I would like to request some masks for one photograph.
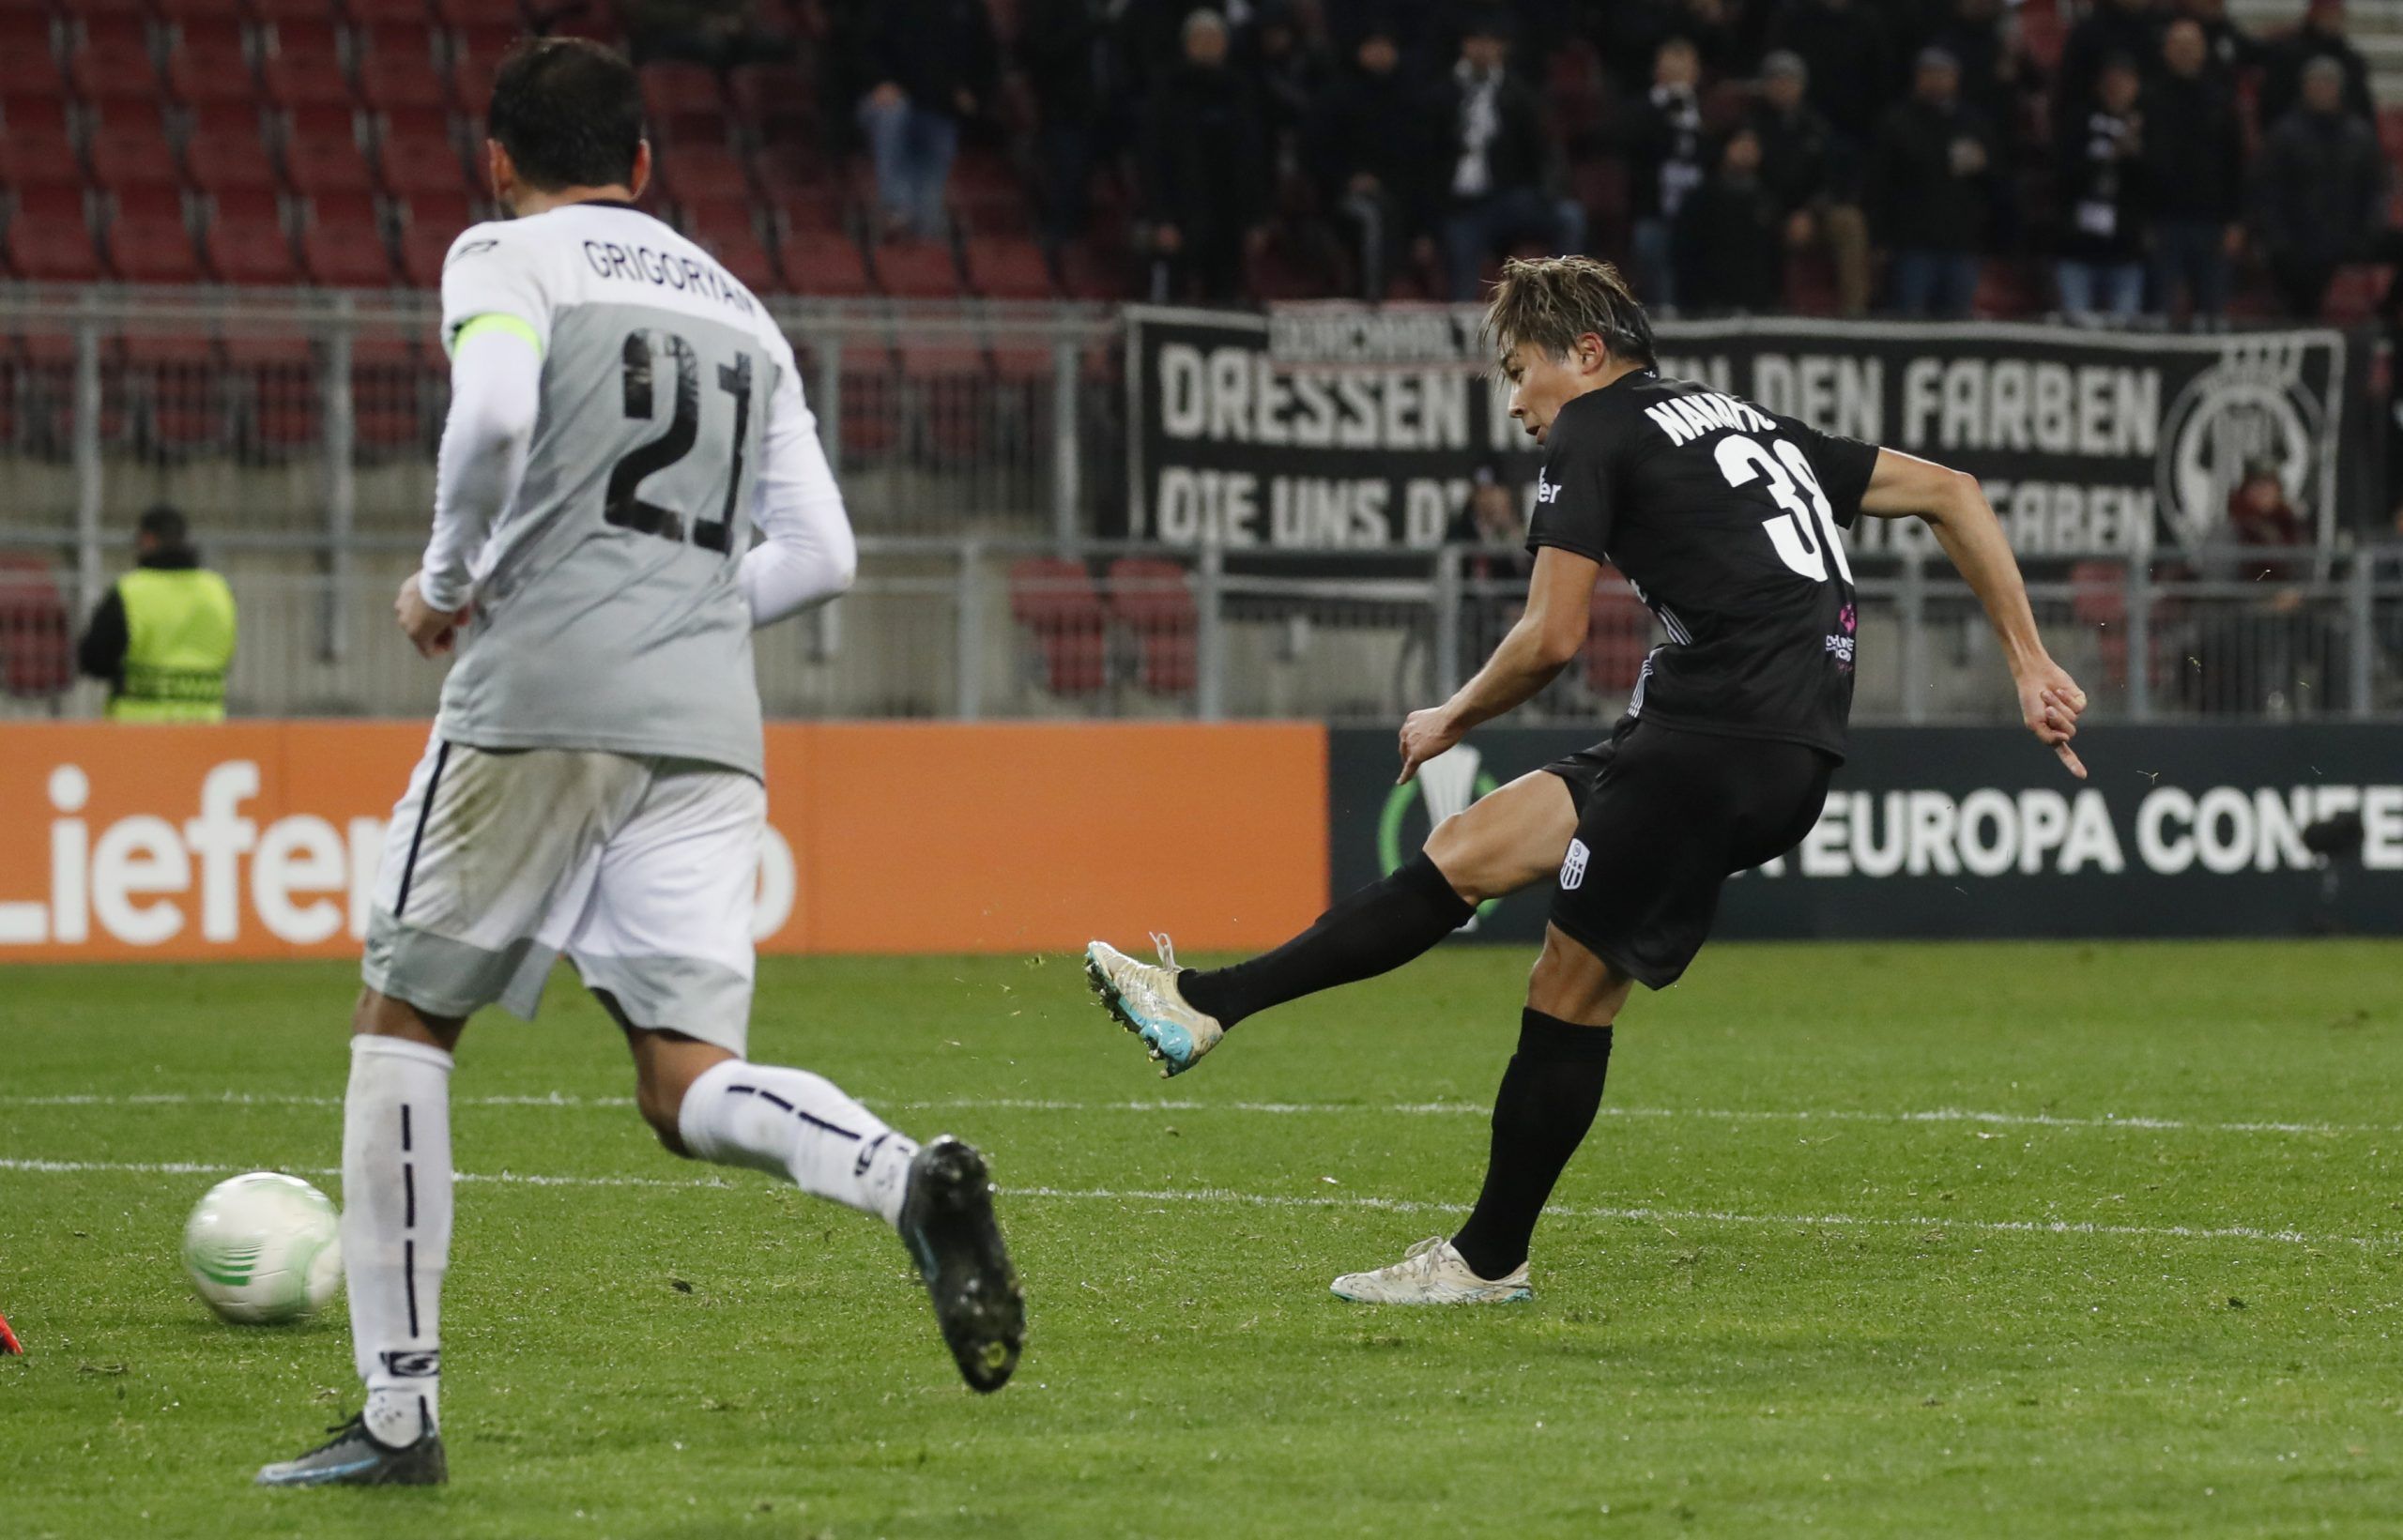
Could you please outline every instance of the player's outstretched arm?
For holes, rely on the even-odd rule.
[[[757,629],[847,591],[856,574],[857,548],[847,512],[793,370],[788,361],[769,406],[753,519],[765,540],[744,555],[738,576]]]
[[[466,617],[472,591],[472,564],[522,480],[540,400],[541,352],[528,327],[500,316],[498,325],[467,324],[459,332],[452,358],[452,396],[437,457],[435,522],[419,572],[404,585],[395,607],[402,628],[422,655],[431,657],[451,648],[455,626]]]
[[[1411,713],[1400,730],[1401,769],[1397,784],[1408,783],[1422,764],[1449,749],[1475,726],[1514,709],[1545,687],[1583,649],[1589,623],[1592,598],[1601,569],[1595,560],[1549,545],[1538,552],[1524,611],[1484,666],[1445,704]]]
[[[2088,772],[2071,745],[2088,698],[2072,677],[2050,658],[2035,624],[2019,570],[2009,543],[1975,477],[1888,449],[1880,449],[1860,511],[1880,517],[1920,516],[1933,528],[1940,544],[1980,599],[2001,643],[2017,689],[2024,720],[2030,731],[2053,749],[2073,774],[2083,780]]]

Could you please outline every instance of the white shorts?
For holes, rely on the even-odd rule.
[[[493,1002],[531,1019],[555,960],[566,954],[589,988],[611,995],[632,1025],[683,1033],[743,1054],[755,973],[752,925],[766,802],[764,786],[750,775],[714,764],[584,750],[482,750],[436,739],[417,768],[388,830],[366,938],[363,973],[369,986],[436,1016],[464,1017]]]

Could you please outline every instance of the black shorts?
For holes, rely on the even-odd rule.
[[[1553,924],[1619,970],[1656,990],[1676,983],[1707,937],[1725,877],[1785,853],[1806,835],[1818,818],[1837,759],[1808,745],[1686,731],[1631,719],[1622,722],[1610,740],[1544,768],[1567,782],[1580,812],[1578,827],[1558,879],[1550,916]]]

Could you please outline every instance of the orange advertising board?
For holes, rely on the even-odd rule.
[[[767,729],[771,833],[760,867],[759,946],[769,953],[934,953],[1071,949],[1093,937],[1171,930],[1190,949],[1253,947],[1286,937],[1324,907],[1327,877],[1325,735],[1317,725],[1145,724],[788,724]],[[0,961],[352,955],[359,949],[386,821],[426,740],[424,724],[309,720],[202,726],[24,724],[0,729]]]

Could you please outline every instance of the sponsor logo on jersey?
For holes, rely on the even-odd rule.
[[[1535,500],[1539,504],[1549,504],[1556,501],[1561,490],[1560,484],[1550,482],[1546,474],[1539,472]]]
[[[1590,853],[1581,839],[1571,839],[1560,872],[1558,885],[1564,891],[1574,891],[1580,888],[1585,876]]]

